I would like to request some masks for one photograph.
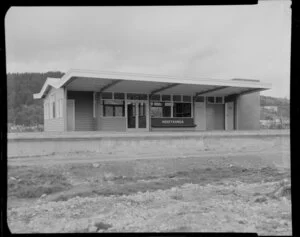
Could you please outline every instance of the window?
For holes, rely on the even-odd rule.
[[[151,104],[150,113],[151,117],[171,117],[171,111],[172,103],[162,102],[151,102]]]
[[[202,96],[197,96],[195,99],[196,102],[204,102],[204,97]]]
[[[155,101],[160,101],[160,95],[158,94],[154,94],[150,96],[150,100]]]
[[[101,96],[103,100],[104,99],[112,99],[112,92],[103,92]]]
[[[56,118],[56,111],[55,102],[54,100],[52,104],[54,105],[52,105],[53,111],[53,118]]]
[[[169,95],[162,95],[162,101],[171,101],[171,96]]]
[[[55,118],[56,116],[56,112],[55,99],[55,95],[51,95],[50,100],[50,119]]]
[[[191,117],[191,103],[174,103],[173,108],[173,117]]]
[[[173,101],[176,101],[181,102],[181,95],[173,95]]]
[[[114,95],[114,99],[121,99],[121,100],[125,99],[125,94],[123,93],[116,93],[115,91]]]
[[[216,97],[215,100],[216,103],[218,103],[222,104],[223,102],[223,98],[221,97]]]
[[[93,117],[96,118],[96,92],[94,92],[93,95]]]
[[[130,100],[147,100],[147,94],[143,94],[131,93],[127,93],[127,99]]]
[[[110,100],[103,100],[103,116],[120,117],[126,116],[125,115],[125,103],[124,101]]]
[[[215,97],[210,97],[212,96],[208,97],[207,98],[207,102],[210,103],[214,103],[215,101]]]
[[[182,99],[183,102],[191,102],[191,96],[183,96]]]

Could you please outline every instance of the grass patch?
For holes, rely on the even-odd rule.
[[[8,197],[13,196],[20,198],[35,198],[39,197],[43,194],[50,194],[60,192],[69,189],[71,186],[65,177],[63,176],[61,171],[54,169],[48,169],[40,167],[37,168],[21,167],[8,168]]]

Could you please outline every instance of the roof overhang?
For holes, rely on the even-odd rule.
[[[271,84],[267,83],[263,83],[256,80],[250,80],[236,79],[226,80],[201,78],[175,77],[163,75],[156,75],[132,73],[111,72],[86,70],[73,70],[68,71],[61,79],[48,78],[38,94],[34,94],[34,98],[37,99],[43,98],[47,93],[51,87],[58,88],[66,87],[68,90],[81,91],[92,91],[101,92],[105,91],[128,92],[132,92],[152,94],[156,93],[177,94],[183,94],[204,95],[208,96],[213,95],[218,95],[223,96],[233,94],[242,94],[265,90],[271,88]]]

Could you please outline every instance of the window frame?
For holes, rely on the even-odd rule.
[[[192,102],[173,102],[173,105],[172,118],[193,118],[193,111],[192,111],[193,109]],[[174,108],[175,104],[190,104],[190,116],[186,117],[185,116],[181,117],[174,116]]]
[[[109,99],[103,100],[103,98],[101,102],[102,108],[102,117],[112,117],[110,118],[114,117],[115,119],[115,117],[120,118],[125,117],[125,100],[117,100]],[[116,116],[116,111],[115,107],[122,107],[122,116]],[[105,110],[106,107],[112,107],[113,114],[111,115],[106,115]],[[122,102],[122,104],[105,104],[106,101],[110,101],[115,102],[115,101],[120,102]]]

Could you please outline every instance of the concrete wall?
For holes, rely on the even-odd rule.
[[[74,99],[75,101],[75,131],[94,131],[96,127],[96,120],[93,116],[93,92],[70,91],[69,91],[68,90],[67,96],[68,94],[68,99]]]
[[[64,120],[64,109],[61,110],[62,114],[60,114],[59,112],[58,110],[59,110],[58,102],[60,99],[64,99],[64,89],[62,88],[56,89],[52,88],[44,100],[44,109],[47,102],[49,105],[50,106],[50,97],[53,95],[55,95],[56,102],[55,106],[56,112],[55,110],[56,116],[55,118],[46,118],[45,114],[45,108],[44,110],[44,131],[64,131],[64,125],[65,127]],[[49,109],[49,111],[51,107],[48,107]],[[61,115],[58,117],[59,114]]]
[[[147,151],[150,155],[155,153],[173,155],[178,156],[182,153],[193,153],[198,156],[200,151],[215,151],[215,150],[227,152],[240,151],[245,152],[245,150],[252,151],[260,151],[267,148],[280,147],[284,144],[286,139],[289,139],[289,131],[285,130],[274,130],[272,131],[235,131],[229,132],[225,131],[219,132],[208,132],[204,131],[198,132],[146,133],[118,133],[76,132],[54,133],[34,133],[8,134],[8,149],[7,151],[8,157],[24,157],[50,155],[56,154],[61,158],[63,154],[70,155],[73,151],[78,156],[77,152],[89,152],[85,155],[89,155],[94,152],[100,152],[97,155],[100,159],[102,154],[106,154],[110,153],[119,154],[123,157],[130,153],[134,153],[139,157]],[[82,159],[86,158],[83,153]]]
[[[259,119],[260,121],[260,94],[261,93],[258,92],[249,94],[242,95],[237,97],[236,106],[236,125],[238,130],[255,130],[260,128]]]

